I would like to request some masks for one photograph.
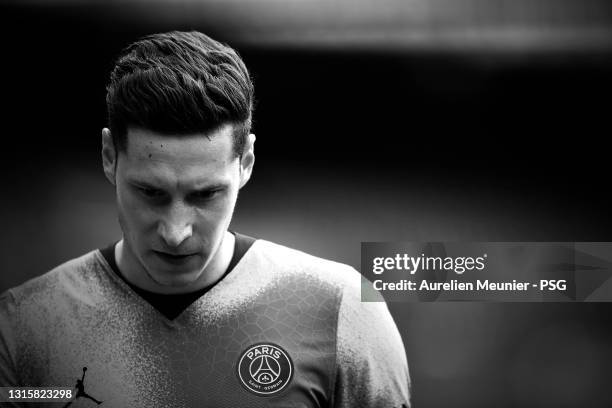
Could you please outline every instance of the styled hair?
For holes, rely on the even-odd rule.
[[[110,75],[106,98],[109,125],[116,150],[125,152],[127,147],[127,132],[130,127],[139,128],[170,135],[182,135],[211,132],[226,124],[232,124],[234,128],[233,152],[237,157],[242,155],[246,139],[251,129],[254,94],[254,88],[245,64],[235,50],[199,32],[184,32],[174,31],[146,36],[125,48],[120,54]]]

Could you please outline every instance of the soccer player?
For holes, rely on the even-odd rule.
[[[384,302],[360,302],[360,275],[352,267],[319,258],[261,239],[256,239],[228,230],[240,188],[248,182],[253,170],[255,137],[251,132],[253,86],[244,63],[234,50],[198,32],[172,32],[148,36],[127,47],[118,58],[107,87],[108,127],[102,130],[102,157],[104,173],[115,188],[122,239],[106,248],[92,251],[0,296],[0,386],[70,387],[87,366],[87,392],[83,383],[69,406],[150,407],[409,407],[409,369],[402,340]]]

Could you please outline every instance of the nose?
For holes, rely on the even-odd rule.
[[[165,217],[159,222],[157,231],[159,235],[169,247],[177,247],[186,240],[193,235],[192,221],[191,222],[188,208],[182,204],[179,203],[172,205]]]

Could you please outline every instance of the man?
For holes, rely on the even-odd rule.
[[[102,157],[105,176],[115,186],[119,219],[124,237],[117,243],[65,263],[46,274],[0,296],[0,386],[68,386],[87,369],[87,383],[81,382],[70,407],[104,406],[115,407],[407,407],[409,403],[409,376],[402,340],[384,303],[360,303],[360,275],[352,268],[262,240],[228,231],[239,189],[247,183],[253,171],[255,136],[250,132],[253,102],[253,87],[247,69],[235,51],[198,32],[174,32],[148,36],[126,48],[116,62],[107,90],[109,128],[102,129]]]

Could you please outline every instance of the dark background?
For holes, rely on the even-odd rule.
[[[112,6],[83,2],[11,2],[1,5],[2,174],[4,179],[0,218],[4,233],[0,257],[0,291],[24,282],[64,261],[119,238],[112,188],[104,179],[100,162],[100,130],[105,124],[105,84],[116,52],[143,34],[174,29],[198,29],[237,48],[250,68],[256,87],[255,123],[257,163],[252,181],[242,192],[232,226],[235,230],[359,267],[360,241],[612,241],[609,190],[612,72],[612,13],[604,1],[458,1],[410,2],[386,0],[374,6],[364,1],[260,2],[234,1],[222,2],[114,2]],[[413,380],[413,401],[416,407],[534,406],[545,407],[611,406],[612,396],[608,389],[612,360],[611,307],[607,304],[394,303],[389,305],[404,339]]]

